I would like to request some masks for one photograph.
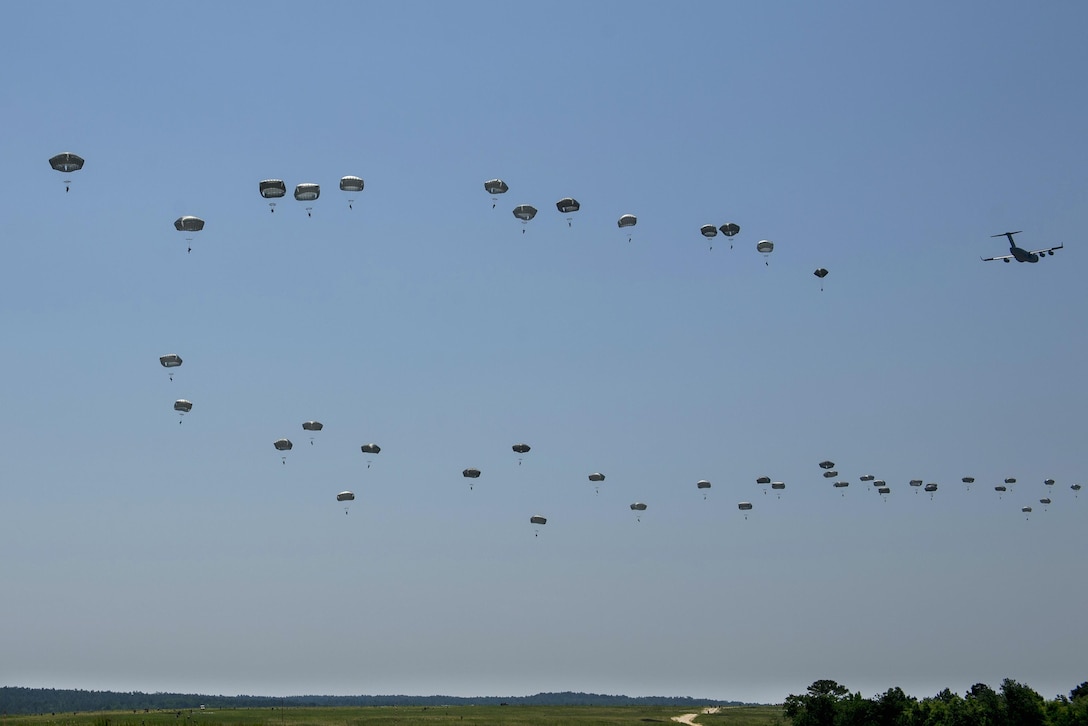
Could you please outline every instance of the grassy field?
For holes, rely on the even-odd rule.
[[[671,707],[523,706],[463,706],[245,709],[77,713],[34,716],[13,716],[0,718],[0,726],[383,726],[421,724],[445,724],[461,726],[631,726],[656,723],[672,724],[682,710]],[[701,726],[761,726],[786,723],[781,714],[781,708],[772,706],[723,708],[719,713],[699,715],[695,722]]]

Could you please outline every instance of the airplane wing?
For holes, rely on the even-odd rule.
[[[1052,254],[1055,250],[1062,249],[1064,245],[1060,243],[1060,245],[1054,247],[1031,251],[1031,254],[1037,254],[1041,256],[1048,254]]]
[[[979,258],[983,261],[987,261],[1004,260],[1006,261],[1014,258],[1014,255],[1006,255],[1002,256],[987,258]]]

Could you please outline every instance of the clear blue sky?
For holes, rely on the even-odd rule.
[[[1088,493],[1069,490],[1085,480],[1085,87],[1084,3],[600,3],[31,3],[8,7],[0,34],[5,109],[0,154],[3,475],[0,480],[0,685],[209,693],[517,695],[555,690],[775,701],[828,677],[868,696],[897,685],[920,697],[1013,677],[1051,698],[1088,678],[1085,554]],[[323,185],[311,218],[290,195],[271,214],[256,185],[268,177]],[[1006,229],[1027,247],[1066,246],[1038,265],[979,262],[1007,250]],[[87,158],[69,193],[46,159],[64,150]],[[730,221],[743,231],[709,249],[698,228]],[[171,224],[188,213],[208,222],[191,244]],[[343,174],[366,179],[351,211],[336,184]],[[850,485],[841,496],[816,465],[828,457]],[[511,186],[494,211],[482,183],[496,176]],[[869,472],[892,485],[886,502],[857,478]],[[582,202],[570,228],[554,203],[567,195]],[[524,230],[510,210],[524,202],[540,210]],[[185,358],[172,382],[157,358],[169,352]],[[754,484],[761,474],[788,483],[780,498]],[[914,477],[941,485],[933,499],[906,486]],[[615,222],[625,212],[639,216],[630,243]],[[194,402],[182,425],[171,406],[177,397]],[[346,517],[335,495],[345,488],[357,494]],[[776,242],[767,265],[754,248],[760,238]],[[1008,475],[1020,481],[1002,498],[992,488]],[[271,442],[294,440],[285,465]],[[361,443],[382,445],[369,470]],[[311,445],[302,421],[326,424]],[[511,444],[532,444],[520,467]],[[482,469],[472,491],[460,473]],[[588,473],[607,474],[596,494]],[[549,518],[534,537],[531,515]]]

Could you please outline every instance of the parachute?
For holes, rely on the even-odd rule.
[[[354,493],[350,491],[341,491],[337,496],[337,502],[345,502],[344,509],[346,515],[348,512],[348,503],[354,501],[355,497]]]
[[[752,510],[753,506],[751,502],[742,501],[738,503],[738,510],[746,513],[747,512]],[[747,519],[747,514],[745,514],[743,518]]]
[[[630,214],[624,214],[619,218],[617,224],[620,229],[634,227],[637,223],[637,216]],[[630,242],[632,237],[631,232],[628,232],[628,242]]]
[[[85,161],[82,157],[71,152],[63,152],[50,158],[49,163],[54,170],[67,174],[71,172],[77,171],[83,168]],[[67,179],[64,181],[67,193],[70,189],[71,181]]]
[[[1017,479],[1013,477],[1009,477],[1004,480],[1005,485],[1006,484],[1015,484]]]
[[[191,411],[193,405],[190,401],[183,399],[177,399],[174,404],[174,410],[179,412],[179,424],[181,423],[185,414]]]
[[[927,483],[924,488],[924,491],[930,493],[931,500],[933,497],[933,493],[937,491],[938,485],[935,483]]]
[[[599,483],[605,480],[605,475],[599,472],[595,472],[588,475],[588,479],[595,484],[595,492],[599,494]]]
[[[546,525],[547,521],[545,517],[539,515],[535,515],[530,518],[530,523],[534,525],[541,526]],[[538,528],[534,530],[534,536],[538,536],[539,532]]]
[[[369,469],[371,465],[373,455],[379,454],[381,450],[380,446],[374,443],[369,443],[361,446],[361,451],[369,456],[367,463],[367,468]]]
[[[712,224],[705,224],[700,229],[701,234],[708,240],[712,240],[718,234],[718,230],[716,226]],[[713,246],[711,242],[710,249],[712,250]]]
[[[290,451],[293,447],[293,443],[289,439],[281,438],[273,442],[274,447],[277,451],[284,452]],[[286,464],[286,453],[281,458],[282,463]]]
[[[697,489],[703,490],[711,488],[711,483],[707,480],[698,480],[697,483]],[[707,498],[704,492],[704,500]]]
[[[176,354],[168,354],[166,355],[160,356],[159,360],[161,365],[169,370],[169,379],[173,381],[173,368],[181,366],[184,361]]]
[[[820,462],[819,466],[823,469],[828,470],[833,469],[835,465],[834,462],[827,460]]]
[[[580,210],[580,205],[578,201],[572,198],[568,197],[560,200],[556,203],[557,208],[560,213],[567,214],[568,227],[570,227],[572,222],[572,214]]]
[[[311,420],[302,423],[302,428],[307,431],[312,432],[317,432],[323,430],[323,424],[320,422]],[[314,442],[314,437],[311,432],[310,441],[312,446]]]
[[[871,474],[866,474],[868,475],[863,475],[859,477],[859,480],[863,482],[867,482],[874,481],[875,477]]]
[[[729,238],[730,238],[730,249],[733,249],[732,238],[740,232],[740,226],[731,222],[727,222],[719,228],[722,234]]]
[[[839,473],[834,469],[823,472],[822,476],[825,478],[832,478],[837,477]]]
[[[364,180],[357,176],[343,176],[340,181],[340,189],[348,193],[349,209],[352,209],[354,200],[353,194],[363,191],[364,187]]]
[[[757,484],[765,485],[771,483],[771,479],[766,476],[761,476],[756,479]]]
[[[481,473],[479,469],[471,468],[466,468],[462,473],[465,478],[471,479],[475,479],[480,477]],[[470,481],[470,490],[473,490],[473,485]]]
[[[821,291],[823,291],[823,284],[822,280],[829,274],[827,269],[823,268],[817,268],[813,274],[821,280]]]
[[[531,447],[527,444],[523,443],[518,443],[514,445],[513,444],[512,449],[515,453],[519,454],[518,461],[519,467],[522,462],[522,458],[520,455],[524,454],[530,451]]]
[[[487,193],[491,195],[493,203],[492,208],[494,209],[497,203],[497,195],[506,193],[509,189],[508,185],[501,179],[492,179],[484,182],[484,188]]]
[[[204,220],[195,216],[188,215],[177,218],[174,223],[176,230],[188,232],[196,232],[200,231],[204,228],[205,224]]]
[[[962,482],[967,485],[967,489],[969,490],[971,484],[975,482],[975,477],[968,476],[961,479]]]
[[[784,490],[786,486],[784,482],[780,481],[771,481],[771,489],[779,491]],[[781,499],[781,494],[778,494],[778,498]]]
[[[526,204],[522,204],[515,207],[512,214],[517,218],[523,222],[523,235],[528,222],[534,218],[537,212],[536,208],[531,205]]]
[[[315,183],[302,183],[297,185],[294,191],[294,196],[297,201],[306,202],[311,202],[319,198],[320,192],[320,185]],[[307,216],[312,216],[312,206],[306,206]]]
[[[641,512],[647,510],[647,504],[641,502],[637,502],[630,504],[631,511]],[[636,515],[636,520],[641,522],[640,515]]]
[[[766,258],[768,258],[774,248],[774,243],[769,240],[760,240],[756,246],[757,251]],[[769,265],[769,260],[765,259],[765,265]]]
[[[259,182],[259,189],[260,193],[263,198],[273,200],[281,198],[286,195],[287,191],[285,183],[281,180],[277,179],[267,179]],[[270,207],[270,212],[274,213],[276,204],[275,200],[268,203]]]
[[[205,223],[203,219],[195,216],[188,215],[177,218],[174,223],[175,230],[185,232],[191,234],[203,230]],[[191,252],[191,248],[192,236],[186,238],[188,245],[188,252]]]

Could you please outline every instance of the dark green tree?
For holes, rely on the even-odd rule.
[[[1002,697],[986,684],[977,683],[970,688],[965,696],[965,707],[970,723],[979,726],[1009,726]]]
[[[917,699],[907,696],[900,687],[893,687],[875,698],[870,713],[872,726],[904,726],[910,723],[910,714]]]
[[[1008,723],[1017,726],[1046,726],[1046,719],[1043,698],[1032,689],[1011,679],[1007,678],[1002,683],[1001,690],[1005,703],[1005,707],[1008,719]]]
[[[786,698],[784,712],[795,726],[835,726],[839,704],[849,693],[848,689],[832,680],[816,680],[807,690],[807,695],[791,695]]]

